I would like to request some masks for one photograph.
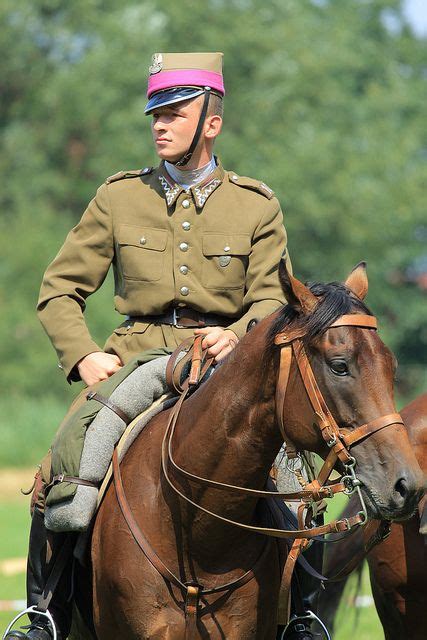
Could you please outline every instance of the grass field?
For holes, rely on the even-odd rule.
[[[25,577],[23,561],[26,555],[29,526],[28,498],[19,494],[19,487],[27,487],[31,485],[33,469],[23,471],[0,471],[0,601],[20,599],[25,599]],[[383,640],[383,634],[374,607],[370,606],[356,609],[353,602],[353,587],[349,585],[343,600],[338,619],[338,627],[333,640],[354,640],[356,634],[358,640]],[[0,611],[0,630],[2,634],[10,620],[15,614],[11,612]],[[370,595],[370,589],[368,576],[365,570],[361,595]],[[331,512],[331,517],[339,507],[338,502]],[[14,562],[5,564],[3,562],[14,558]]]
[[[25,561],[30,521],[28,505],[28,497],[19,494],[19,488],[31,486],[33,470],[17,472],[13,470],[0,472],[0,601],[25,599]],[[16,614],[12,612],[0,611],[0,632],[3,632],[11,618]]]

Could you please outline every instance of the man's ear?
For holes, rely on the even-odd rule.
[[[344,283],[360,300],[364,300],[365,297],[368,291],[368,281],[366,267],[366,262],[362,261],[353,269]]]
[[[217,137],[220,133],[222,128],[222,120],[221,116],[213,114],[215,115],[207,116],[205,122],[204,129],[206,138],[213,139]]]
[[[281,260],[279,266],[279,278],[284,294],[289,305],[295,309],[300,314],[311,314],[318,302],[317,297],[311,292],[309,288],[293,276],[290,273],[287,269],[285,260]]]

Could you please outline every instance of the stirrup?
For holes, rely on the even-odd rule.
[[[1,639],[4,640],[12,629],[14,625],[20,618],[29,613],[34,613],[40,616],[43,616],[47,618],[50,624],[51,628],[53,632],[53,640],[58,640],[57,632],[55,623],[51,614],[48,610],[44,611],[39,610],[36,605],[32,605],[20,613],[14,618],[6,629]]]
[[[317,622],[320,626],[325,635],[325,640],[331,640],[331,637],[325,625],[321,619],[315,614],[310,610],[305,610],[304,614],[296,615],[292,616],[289,621],[282,633],[280,640],[285,640],[285,634],[289,627],[299,620],[303,621],[308,620],[313,620]]]

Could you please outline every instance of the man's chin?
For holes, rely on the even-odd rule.
[[[168,162],[172,164],[173,164],[179,160],[184,154],[184,152],[179,154],[173,153],[165,149],[157,149],[157,154],[160,159]]]

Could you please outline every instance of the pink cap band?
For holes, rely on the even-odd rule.
[[[210,71],[193,69],[186,69],[174,71],[165,71],[149,76],[148,83],[147,97],[150,98],[152,94],[162,90],[180,86],[199,86],[201,87],[208,86],[212,89],[217,91],[224,96],[225,92],[222,75],[218,73]]]

